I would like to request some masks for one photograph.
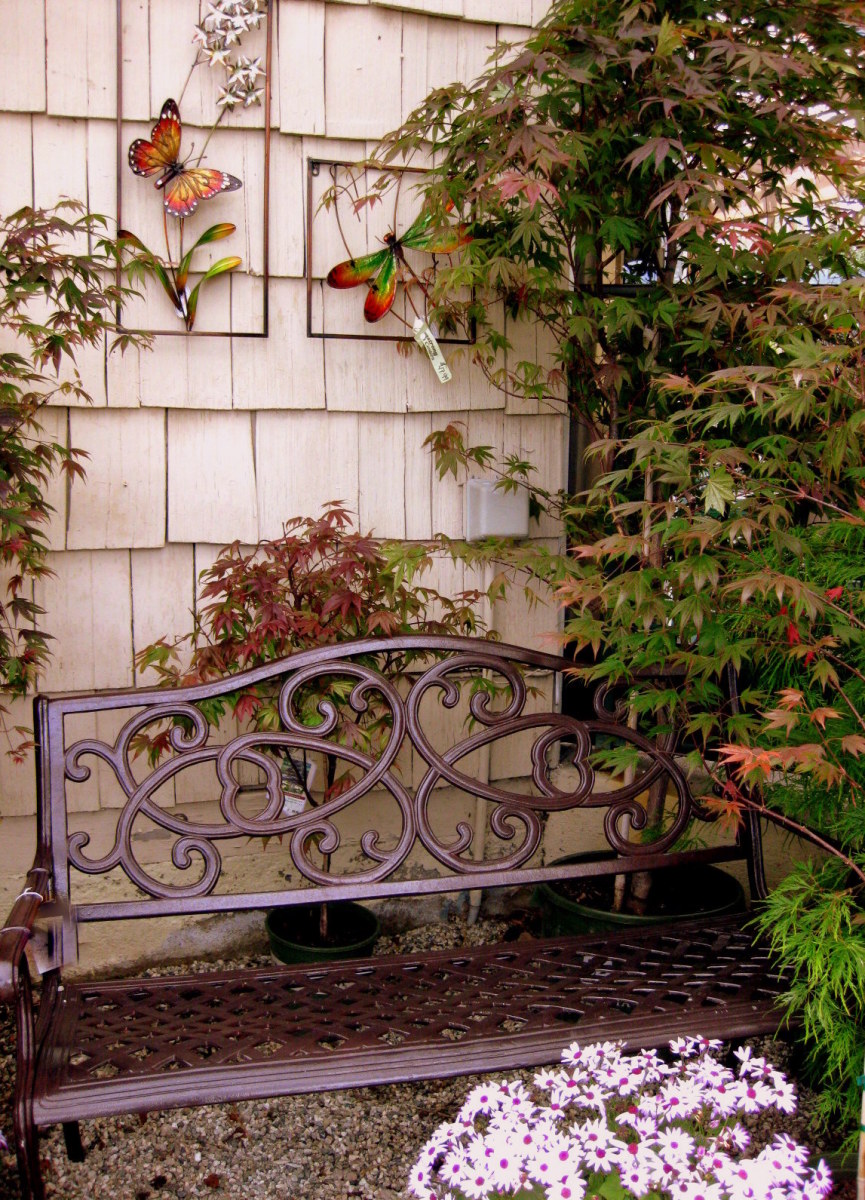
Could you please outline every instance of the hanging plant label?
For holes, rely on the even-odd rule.
[[[283,801],[280,816],[292,816],[297,815],[304,811],[306,804],[306,797],[302,794],[290,794],[283,792]]]
[[[437,376],[441,383],[448,383],[452,377],[452,373],[428,324],[418,316],[413,323],[413,336],[415,341],[424,349],[428,356]]]
[[[285,751],[280,771],[283,800],[281,816],[293,816],[303,812],[306,806],[309,790],[313,786],[316,775],[316,766],[314,762],[307,760],[306,755],[301,756]]]

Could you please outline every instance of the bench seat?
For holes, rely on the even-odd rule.
[[[572,1040],[622,1039],[633,1048],[659,1045],[684,1032],[724,1038],[776,1030],[781,1016],[776,1002],[786,989],[764,946],[754,944],[744,916],[650,927],[620,933],[512,943],[346,961],[322,966],[285,967],[66,985],[49,999],[55,1010],[38,1057],[33,1117],[39,1126],[110,1114],[412,1080],[551,1063]]]

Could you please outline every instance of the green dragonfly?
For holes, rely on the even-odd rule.
[[[342,289],[351,288],[370,281],[369,289],[364,305],[365,321],[372,323],[380,320],[389,312],[394,302],[401,263],[416,280],[415,274],[407,264],[403,252],[404,248],[420,250],[433,254],[450,254],[471,240],[464,222],[442,229],[430,229],[434,215],[427,209],[422,211],[402,237],[397,237],[392,231],[385,234],[383,248],[361,257],[345,261],[332,268],[327,276],[328,286]],[[445,211],[450,211],[453,203],[449,203]]]

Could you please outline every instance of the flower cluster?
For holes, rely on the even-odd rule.
[[[564,1066],[537,1074],[533,1093],[518,1081],[474,1087],[454,1122],[444,1123],[426,1144],[408,1182],[410,1191],[422,1200],[481,1200],[500,1195],[538,1195],[550,1200],[588,1200],[600,1191],[606,1197],[696,1200],[818,1200],[831,1192],[831,1178],[824,1163],[809,1167],[807,1150],[783,1133],[754,1157],[745,1157],[750,1137],[736,1116],[773,1107],[786,1114],[795,1110],[795,1092],[782,1074],[747,1049],[737,1050],[738,1071],[726,1067],[712,1055],[721,1043],[691,1036],[671,1042],[672,1062],[651,1051],[625,1055],[622,1043],[574,1044],[562,1054]]]
[[[193,40],[198,47],[199,57],[211,65],[225,68],[227,79],[226,84],[221,89],[216,103],[222,110],[230,110],[240,105],[248,107],[261,101],[263,89],[255,85],[258,77],[264,74],[260,58],[251,59],[243,56],[232,58],[232,47],[239,46],[241,36],[249,30],[258,28],[265,16],[266,0],[207,0],[207,12],[195,29]]]

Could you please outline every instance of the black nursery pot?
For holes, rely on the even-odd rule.
[[[745,911],[745,891],[734,877],[713,866],[704,864],[688,865],[653,870],[652,904],[653,910],[644,915],[611,911],[614,876],[594,877],[589,881],[559,881],[540,884],[535,895],[543,910],[543,931],[546,936],[566,936],[720,916]],[[609,891],[609,896],[577,898],[587,882],[592,885],[592,890]],[[558,860],[553,866],[596,859],[598,855],[575,855]]]
[[[380,925],[376,914],[359,904],[347,901],[328,903],[328,923],[329,939],[327,944],[321,944],[319,932],[320,905],[314,904],[282,907],[271,910],[266,917],[265,924],[273,955],[283,963],[322,962],[369,955],[380,932]]]

